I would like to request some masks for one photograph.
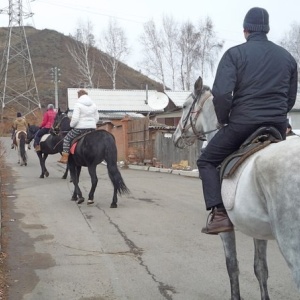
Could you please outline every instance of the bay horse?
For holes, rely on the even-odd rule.
[[[27,150],[28,146],[26,143],[26,139],[27,135],[26,131],[17,131],[13,140],[13,142],[17,151],[18,157],[18,164],[20,164],[20,166],[24,166],[23,165],[27,166]]]
[[[112,208],[117,208],[118,194],[121,195],[129,193],[129,190],[125,184],[117,165],[117,148],[114,136],[106,130],[100,130],[96,129],[86,133],[74,143],[72,143],[71,149],[68,161],[68,165],[70,172],[71,179],[74,185],[74,191],[71,200],[75,201],[79,204],[83,203],[85,199],[82,194],[79,184],[79,179],[82,167],[87,167],[91,180],[91,188],[89,192],[87,204],[94,204],[94,195],[98,182],[96,169],[99,164],[105,161],[107,166],[108,174],[114,189],[113,194],[112,202],[110,206]],[[59,128],[59,131],[63,131],[70,130],[70,119],[62,117],[61,115],[57,114],[53,126]],[[76,150],[72,151],[73,147]]]
[[[55,127],[51,132],[51,133],[43,135],[40,142],[40,146],[41,150],[36,152],[39,159],[40,164],[41,168],[41,174],[39,178],[44,178],[49,176],[49,172],[46,167],[46,160],[48,156],[53,154],[62,153],[63,139],[67,132],[68,131],[62,132],[56,132]],[[30,125],[29,123],[27,131],[27,143],[30,143],[34,138],[39,129],[39,127],[35,125]],[[57,113],[61,118],[66,117],[68,119],[67,112],[62,112],[59,108]],[[68,174],[68,165],[62,177],[62,179],[66,179]]]
[[[275,239],[284,258],[291,271],[297,287],[300,293],[300,203],[299,199],[300,189],[300,162],[299,157],[300,141],[299,137],[290,137],[283,141],[271,144],[248,157],[239,167],[237,175],[222,180],[222,195],[225,207],[232,222],[238,230],[254,239],[254,271],[260,285],[261,299],[266,300],[270,299],[267,286],[268,271],[267,262],[267,241]],[[176,147],[182,148],[190,146],[198,139],[210,141],[218,129],[218,123],[213,104],[213,96],[209,87],[203,85],[201,76],[194,83],[194,90],[184,103],[181,119],[173,135],[173,141]],[[235,231],[219,234],[222,240],[225,252],[227,270],[230,280],[232,300],[240,300],[239,277],[239,270],[236,250]],[[234,201],[234,205],[228,205],[229,198]]]

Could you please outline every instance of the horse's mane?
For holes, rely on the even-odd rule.
[[[207,91],[212,92],[211,88],[209,86],[205,85],[204,84],[202,90],[203,92]]]

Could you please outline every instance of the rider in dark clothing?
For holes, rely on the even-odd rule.
[[[208,144],[201,154],[197,162],[202,183],[204,196],[207,210],[211,210],[211,217],[206,226],[201,231],[208,234],[216,234],[233,230],[233,226],[223,205],[218,167],[224,159],[238,149],[243,142],[257,129],[262,126],[271,125],[277,128],[285,140],[286,134],[286,124],[287,114],[295,103],[297,91],[297,63],[290,53],[281,47],[268,40],[267,35],[269,31],[269,16],[267,10],[256,7],[249,10],[244,19],[244,34],[247,42],[231,48],[225,52],[219,64],[212,91],[214,97],[213,101],[218,121],[222,127]]]

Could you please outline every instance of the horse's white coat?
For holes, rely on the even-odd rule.
[[[222,194],[228,209],[228,215],[237,229],[247,235],[257,240],[265,240],[276,239],[281,252],[292,272],[297,286],[300,292],[300,138],[296,136],[281,142],[272,144],[254,154],[243,163],[237,177],[224,179],[222,187]],[[204,104],[198,118],[193,120],[197,132],[205,132],[216,128],[217,120],[211,96]],[[184,139],[192,139],[196,136],[191,127],[185,132],[182,122],[187,116],[194,99],[190,96],[184,105],[181,121],[174,134],[173,139],[175,145],[180,146],[184,145]],[[235,248],[225,233],[222,238],[225,251],[229,250],[227,258],[230,254],[230,247]],[[262,273],[267,279],[267,271],[262,267]],[[198,100],[193,110],[197,110],[200,100]],[[206,137],[209,142],[215,132]],[[204,97],[209,91],[205,91],[199,99]],[[268,299],[268,296],[262,296],[262,299]],[[261,244],[263,250],[266,245]],[[232,186],[236,183],[236,188]],[[226,202],[228,197],[230,202]],[[236,297],[232,295],[232,300]]]

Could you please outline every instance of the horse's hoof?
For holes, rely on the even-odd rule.
[[[93,204],[95,202],[92,200],[88,200],[87,202],[88,206],[89,204]]]
[[[45,172],[45,176],[48,177],[49,177],[49,172]]]
[[[85,199],[82,197],[83,198],[79,198],[77,202],[77,204],[79,204],[83,203]]]
[[[117,204],[111,204],[110,208],[117,208]]]
[[[41,174],[39,178],[44,178],[43,174],[42,176]]]
[[[77,197],[73,197],[72,196],[71,201],[77,201],[78,198]]]

